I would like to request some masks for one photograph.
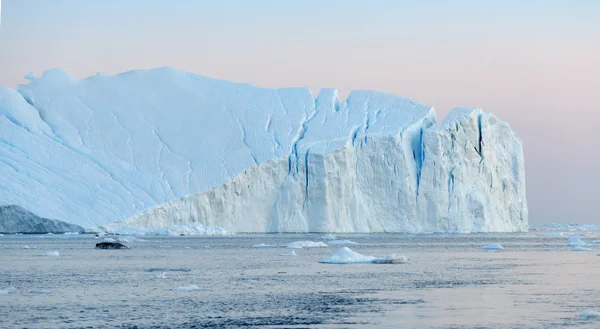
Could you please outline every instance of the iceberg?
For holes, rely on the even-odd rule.
[[[318,261],[321,263],[334,264],[363,264],[367,263],[376,264],[397,264],[406,263],[408,260],[408,258],[404,256],[399,256],[393,255],[382,257],[366,256],[356,252],[347,247],[344,247],[333,253],[330,257],[325,258]]]
[[[168,227],[188,226],[219,227],[228,232],[456,232],[520,232],[529,229],[522,142],[505,122],[477,108],[455,108],[439,126],[434,109],[409,99],[374,91],[354,90],[341,102],[335,89],[324,89],[314,98],[309,88],[271,89],[213,79],[169,68],[151,70],[131,71],[114,76],[96,75],[79,81],[62,69],[47,70],[42,76],[28,75],[29,82],[16,90],[0,87],[0,198],[0,204],[19,205],[45,218],[54,218],[88,228],[102,227],[114,221],[113,228],[137,228],[157,232]]]

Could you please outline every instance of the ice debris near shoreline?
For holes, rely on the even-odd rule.
[[[228,232],[455,232],[527,231],[528,221],[522,142],[504,121],[477,108],[455,108],[439,125],[434,109],[409,99],[374,91],[351,91],[346,100],[340,101],[336,89],[324,89],[314,98],[309,88],[271,89],[213,79],[169,68],[127,72],[116,76],[96,75],[80,81],[61,69],[48,70],[40,77],[26,75],[30,82],[13,89],[0,86],[0,174],[1,180],[0,201],[21,206],[44,218],[54,218],[91,228],[106,225],[108,221],[126,221],[122,225],[154,230],[197,222],[207,227],[221,227]]]
[[[347,247],[343,247],[335,252],[330,256],[326,258],[319,260],[320,263],[333,264],[363,264],[367,263],[376,264],[400,264],[405,263],[409,260],[406,256],[400,255],[401,256],[391,255],[383,257],[366,256],[356,252]]]

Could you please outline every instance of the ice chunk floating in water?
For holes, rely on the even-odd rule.
[[[363,263],[384,264],[397,264],[406,263],[408,260],[408,258],[402,255],[399,256],[393,255],[382,257],[366,256],[359,253],[353,251],[347,247],[344,247],[333,253],[330,257],[325,258],[318,261],[321,263],[336,264],[359,264]]]
[[[7,287],[9,288],[1,289],[0,290],[0,295],[4,294],[8,294],[12,292],[17,290],[16,288],[12,287]]]
[[[296,256],[296,255],[295,251],[291,251],[290,253],[283,253],[279,255],[281,256]]]
[[[185,286],[177,287],[170,289],[173,291],[191,291],[200,290],[200,287],[196,285],[191,285],[189,286]]]
[[[275,245],[271,245],[262,243],[261,244],[257,244],[252,246],[252,248],[275,248],[279,247]]]
[[[295,241],[297,242],[292,242],[285,245],[286,248],[291,249],[311,248],[318,247],[328,247],[326,246],[328,245],[323,242],[305,241]]]
[[[586,318],[599,318],[600,320],[600,312],[596,311],[588,311],[584,312],[583,311],[580,315],[579,313],[579,317]]]
[[[481,248],[488,251],[500,251],[505,249],[499,244],[489,244]]]
[[[61,69],[48,70],[40,77],[28,76],[30,82],[15,90],[0,86],[0,172],[1,182],[0,198],[4,203],[21,206],[41,217],[66,221],[86,227],[105,226],[109,220],[125,221],[120,227],[144,228],[161,235],[222,234],[205,228],[219,227],[228,232],[417,232],[456,231],[465,232],[527,231],[528,223],[524,160],[521,140],[504,121],[477,108],[454,108],[439,126],[434,109],[409,99],[374,91],[352,91],[342,103],[334,89],[323,89],[315,99],[308,88],[271,89],[213,79],[169,68],[133,71],[113,76],[99,75],[80,80]],[[202,224],[200,232],[176,226]]]
[[[591,251],[592,249],[580,246],[576,246],[571,249],[573,251]]]
[[[48,251],[50,252],[46,252],[42,254],[41,255],[41,256],[58,257],[60,255],[58,251]]]

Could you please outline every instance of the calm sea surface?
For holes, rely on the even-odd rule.
[[[279,256],[292,250],[281,248],[252,248],[256,243],[279,245],[300,240],[324,241],[320,235],[297,234],[239,235],[228,237],[147,237],[130,241],[131,250],[94,250],[95,243],[102,241],[91,235],[0,236],[0,328],[227,328],[248,327],[273,328],[600,328],[600,317],[581,317],[582,312],[600,310],[600,250],[577,252],[566,246],[566,237],[547,237],[542,231],[524,234],[412,235],[394,234],[338,235],[338,239],[349,239],[359,244],[348,247],[364,255],[383,256],[394,253],[409,256],[408,264],[360,264],[338,265],[317,263],[341,247],[296,249],[296,257]],[[504,246],[504,251],[493,253],[482,251],[481,246],[496,242]],[[56,250],[60,256],[41,256]],[[597,236],[590,234],[586,239],[595,240]]]

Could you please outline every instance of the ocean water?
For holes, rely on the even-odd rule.
[[[129,238],[131,250],[96,250],[94,244],[103,240],[90,235],[0,235],[0,328],[370,328],[600,328],[600,317],[579,315],[587,311],[600,311],[600,258],[597,250],[577,253],[566,246],[566,237],[543,236],[543,231],[524,234],[443,234],[421,235],[398,234],[338,235],[338,239],[348,239],[359,243],[348,247],[362,254],[376,256],[400,254],[410,257],[408,264],[320,264],[318,260],[327,257],[341,246],[294,250],[297,256],[279,256],[292,250],[281,248],[251,248],[256,244],[282,245],[299,240],[324,241],[319,234],[236,235],[229,237],[155,237]],[[491,243],[500,243],[506,250],[499,252],[485,252],[481,247]],[[593,233],[587,233],[586,240],[598,239]]]

